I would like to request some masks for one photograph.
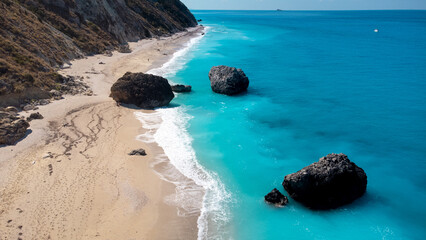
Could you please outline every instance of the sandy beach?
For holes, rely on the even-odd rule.
[[[136,136],[147,131],[135,117],[134,112],[141,111],[130,106],[118,106],[109,96],[111,85],[126,72],[144,72],[160,66],[166,62],[193,37],[201,35],[202,28],[198,27],[166,38],[143,40],[129,44],[133,52],[129,54],[114,52],[113,56],[97,55],[73,61],[71,67],[60,71],[62,75],[79,76],[93,89],[94,96],[67,96],[61,100],[55,101],[34,111],[20,113],[25,116],[33,112],[39,112],[44,116],[43,120],[31,121],[30,134],[14,146],[0,146],[0,239],[197,239],[197,212],[185,217],[178,216],[176,207],[167,204],[163,199],[175,193],[175,185],[162,180],[152,167],[156,156],[164,154],[163,150],[155,143],[145,143],[136,140]],[[140,148],[146,149],[147,156],[128,156],[129,151]]]

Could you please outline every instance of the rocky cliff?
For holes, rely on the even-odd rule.
[[[196,26],[197,22],[185,5],[178,0],[0,0],[0,106],[14,104],[26,98],[38,98],[44,96],[46,90],[54,89],[62,80],[61,76],[55,73],[55,68],[72,59],[113,49],[124,43],[150,37],[162,36],[185,30],[185,28]]]

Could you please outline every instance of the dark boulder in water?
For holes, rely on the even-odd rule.
[[[120,103],[133,104],[144,109],[152,109],[168,105],[174,97],[171,87],[166,79],[162,77],[149,74],[139,73],[133,73],[127,72],[124,76],[117,80],[111,88],[111,97],[116,101]]]
[[[346,155],[342,154],[328,154],[327,156],[295,173],[287,175],[284,180],[283,185],[285,189],[293,199],[312,209],[329,209],[336,208],[349,203],[360,197],[365,193],[367,185],[367,177],[364,171],[354,163],[350,161]]]
[[[209,78],[211,83],[211,87],[214,92],[227,95],[234,95],[246,91],[249,85],[249,80],[243,71],[239,69],[232,67],[225,66],[216,66],[212,68],[209,73]]]
[[[172,91],[174,92],[181,93],[187,92],[191,92],[192,88],[190,85],[184,85],[179,84],[175,85],[170,86],[172,87]]]
[[[284,206],[288,204],[288,198],[281,193],[278,189],[274,188],[273,190],[264,197],[266,202],[272,204],[276,205],[277,206]]]

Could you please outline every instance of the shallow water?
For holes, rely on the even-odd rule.
[[[199,232],[200,238],[219,239],[426,239],[426,233],[426,160],[426,11],[345,11],[325,12],[225,11],[194,11],[195,16],[208,28],[205,37],[196,41],[160,74],[174,82],[193,85],[193,93],[180,94],[173,101],[173,108],[159,110],[174,119],[169,120],[177,126],[162,129],[168,133],[174,129],[179,133],[163,147],[168,155],[188,156],[176,161],[187,162],[182,167],[207,190],[204,200],[203,217],[198,221],[203,230]],[[332,211],[310,211],[291,199],[288,207],[277,209],[263,203],[263,196],[275,187],[286,194],[281,184],[285,175],[294,172],[328,154],[343,152],[352,160],[368,174],[368,186],[366,195],[352,204]],[[246,94],[230,97],[213,93],[210,88],[208,73],[211,67],[222,64],[242,68],[250,79],[250,87]],[[175,144],[184,144],[181,148],[171,147]]]

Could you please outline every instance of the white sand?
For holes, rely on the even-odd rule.
[[[112,57],[100,55],[78,60],[72,62],[72,67],[61,71],[63,75],[83,76],[94,92],[94,96],[67,96],[62,100],[56,101],[37,110],[44,116],[44,120],[32,120],[31,125],[31,134],[15,145],[0,148],[0,239],[108,239],[195,239],[197,235],[197,216],[178,217],[176,207],[164,204],[164,197],[174,193],[176,186],[160,179],[150,166],[156,155],[164,153],[156,144],[147,144],[134,140],[137,135],[146,131],[135,118],[133,114],[136,110],[124,107],[117,107],[115,103],[109,96],[111,85],[126,72],[143,72],[162,65],[191,38],[200,34],[201,28],[195,28],[168,38],[144,40],[130,44],[132,54],[115,53]],[[127,153],[136,148],[145,148],[148,156],[128,156]]]

